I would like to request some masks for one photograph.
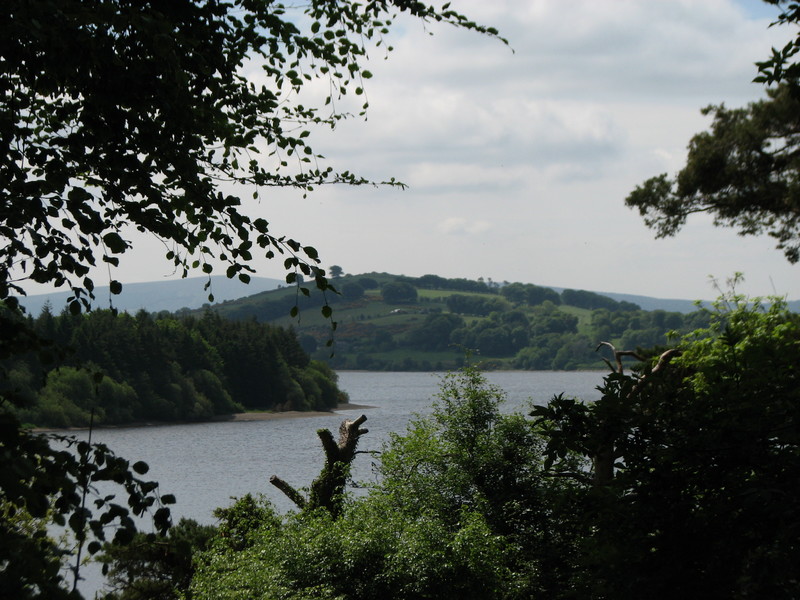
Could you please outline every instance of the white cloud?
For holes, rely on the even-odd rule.
[[[781,45],[786,33],[750,16],[730,0],[454,0],[453,8],[498,28],[509,40],[514,52],[496,40],[432,24],[433,37],[416,23],[405,24],[403,34],[391,40],[396,49],[385,62],[377,52],[367,90],[371,107],[367,123],[353,121],[320,138],[320,148],[336,165],[382,179],[392,175],[412,185],[408,191],[325,189],[308,201],[313,208],[298,225],[296,196],[269,206],[280,218],[274,225],[287,227],[305,240],[317,240],[326,260],[345,265],[349,273],[372,270],[528,281],[543,284],[690,298],[712,295],[706,275],[726,276],[737,269],[770,274],[800,298],[796,273],[766,239],[746,240],[694,218],[674,240],[656,240],[637,215],[623,206],[626,194],[650,176],[680,169],[690,137],[708,124],[698,110],[709,103],[741,104],[759,97],[763,90],[749,82],[756,72],[752,62],[768,54],[771,45]]]
[[[623,206],[626,195],[646,178],[680,169],[691,136],[709,125],[698,109],[710,103],[742,104],[764,95],[761,87],[752,83],[755,61],[768,56],[771,46],[781,47],[793,31],[767,27],[768,18],[748,7],[765,5],[754,0],[453,0],[453,8],[500,30],[515,52],[494,39],[444,26],[403,22],[402,33],[390,36],[396,49],[385,62],[381,51],[374,52],[367,90],[370,106],[368,122],[354,120],[312,136],[315,149],[330,158],[331,165],[381,180],[393,176],[412,185],[406,192],[368,188],[323,188],[304,200],[296,193],[270,190],[252,211],[268,219],[276,233],[286,233],[318,248],[327,264],[339,264],[352,273],[375,270],[410,274],[436,273],[451,277],[488,277],[560,286],[689,298],[713,295],[705,277],[711,273],[723,278],[744,269],[757,293],[771,293],[770,275],[778,292],[800,298],[800,278],[767,238],[739,238],[733,231],[716,229],[701,219],[692,219],[675,239],[656,240],[637,215]],[[148,279],[152,266],[127,263],[131,281]],[[262,275],[280,276],[280,264],[267,263]]]
[[[472,235],[484,233],[491,229],[491,225],[487,222],[478,220],[470,220],[464,217],[456,216],[447,218],[439,224],[437,229],[442,233],[449,235],[453,235],[468,234]]]

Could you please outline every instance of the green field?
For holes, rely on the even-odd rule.
[[[630,303],[621,304],[607,297],[589,292],[569,296],[591,305],[579,306],[564,303],[557,294],[548,289],[549,299],[532,305],[518,296],[505,296],[502,288],[465,280],[448,280],[431,276],[417,279],[383,273],[341,277],[331,281],[340,293],[323,295],[311,286],[307,296],[295,287],[288,287],[217,305],[213,309],[232,319],[253,319],[293,329],[303,345],[315,357],[341,369],[398,370],[437,370],[458,367],[470,351],[491,368],[550,369],[606,368],[596,349],[601,340],[619,345],[654,345],[666,343],[664,322],[682,324],[683,315],[671,312],[668,320],[643,310]],[[410,286],[411,296],[403,301],[387,302],[382,292],[392,283]],[[324,317],[321,310],[326,301],[334,311],[331,318]],[[296,317],[289,316],[295,305],[299,311]]]

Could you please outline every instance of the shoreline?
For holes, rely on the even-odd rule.
[[[348,403],[338,405],[335,409],[328,411],[309,411],[253,412],[235,413],[231,415],[220,415],[213,418],[210,422],[237,422],[260,421],[289,418],[297,418],[314,417],[335,415],[340,411],[344,411],[377,408],[373,406]]]
[[[260,412],[256,411],[252,412],[235,413],[227,415],[217,415],[208,420],[198,421],[163,422],[161,421],[100,425],[93,427],[95,430],[170,426],[175,425],[189,425],[220,422],[253,422],[292,418],[304,418],[336,415],[340,411],[347,411],[377,408],[373,406],[350,403],[338,404],[335,409],[327,411],[290,411],[272,412],[266,411]],[[89,430],[88,426],[82,427],[59,428],[37,427],[29,430],[36,433],[68,432]]]

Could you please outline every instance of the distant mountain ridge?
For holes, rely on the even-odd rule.
[[[108,285],[95,288],[94,308],[108,308],[110,300],[118,310],[133,312],[144,309],[150,312],[168,311],[173,312],[186,308],[197,309],[208,303],[209,292],[213,293],[215,304],[225,301],[236,300],[279,288],[285,284],[284,280],[254,276],[248,284],[220,275],[211,277],[211,288],[203,290],[207,280],[204,276],[174,280],[124,284],[122,294],[111,297]],[[649,296],[608,292],[594,292],[619,301],[625,301],[637,304],[644,310],[662,310],[674,312],[689,313],[696,309],[695,300],[658,298]],[[21,304],[34,316],[38,315],[45,303],[49,301],[55,313],[59,313],[66,305],[70,292],[32,295],[20,298]],[[800,299],[788,302],[791,311],[800,311]],[[566,288],[546,286],[560,293]],[[704,305],[708,305],[708,301],[703,301]]]
[[[648,296],[608,292],[593,292],[619,301],[624,301],[636,304],[644,310],[650,311],[655,310],[662,310],[673,312],[689,313],[697,309],[695,300],[657,298]],[[552,287],[550,288],[560,293],[567,289],[575,289],[569,288]],[[704,300],[700,302],[707,307],[710,303]]]
[[[606,296],[618,301],[627,301],[637,304],[644,310],[662,310],[685,313],[689,313],[697,309],[696,304],[698,300],[668,299],[657,298],[645,296],[607,292],[595,292],[595,293]],[[788,308],[794,312],[800,312],[800,300],[787,301]],[[711,302],[706,300],[699,300],[703,307],[711,307]],[[559,292],[561,288],[552,288]]]
[[[123,284],[123,289],[120,295],[112,296],[108,286],[98,286],[94,291],[96,299],[93,304],[93,308],[108,308],[111,301],[116,309],[132,313],[144,308],[148,312],[170,311],[175,312],[184,308],[197,309],[208,303],[209,293],[213,293],[215,303],[227,300],[233,300],[263,292],[273,290],[286,283],[282,280],[260,277],[252,277],[249,284],[220,275],[211,277],[211,285],[207,290],[203,289],[208,279],[204,277],[197,277],[173,280]],[[45,303],[49,301],[54,313],[59,313],[66,305],[70,292],[56,292],[56,293],[33,295],[20,298],[20,303],[34,316],[38,315]]]

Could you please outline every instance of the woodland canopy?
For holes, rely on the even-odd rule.
[[[10,0],[0,3],[4,31],[0,43],[0,361],[37,353],[46,361],[54,348],[19,317],[17,297],[25,280],[71,289],[70,310],[75,316],[88,307],[95,285],[93,267],[107,266],[112,295],[123,287],[112,274],[122,255],[132,250],[131,231],[147,233],[164,243],[166,258],[184,275],[195,269],[211,274],[215,263],[225,265],[226,276],[248,281],[254,260],[281,256],[290,285],[303,276],[324,292],[330,287],[316,250],[270,230],[267,218],[250,216],[244,209],[243,185],[260,193],[273,187],[291,187],[304,194],[320,184],[369,182],[347,170],[335,171],[309,145],[314,127],[332,127],[347,115],[336,107],[339,99],[348,94],[363,98],[364,82],[372,76],[363,63],[369,51],[388,52],[383,39],[401,12],[420,22],[441,22],[497,37],[497,31],[477,25],[453,10],[407,0],[312,1],[301,6],[256,0],[175,0]],[[22,429],[14,412],[26,405],[25,388],[10,379],[6,362],[0,371],[0,588],[13,598],[54,598],[69,596],[60,568],[63,552],[41,527],[27,536],[27,517],[66,523],[78,542],[72,560],[75,582],[83,551],[96,552],[109,526],[118,526],[113,540],[123,544],[133,537],[135,516],[154,508],[159,532],[169,527],[168,496],[158,496],[157,484],[139,480],[147,465],[129,465],[104,448],[78,444],[78,455],[50,448],[47,439]],[[104,479],[122,484],[128,502],[99,497],[91,511],[83,500],[92,483]],[[310,102],[300,92],[317,80],[327,84],[328,93]],[[247,66],[257,67],[257,77],[247,77]]]

